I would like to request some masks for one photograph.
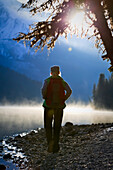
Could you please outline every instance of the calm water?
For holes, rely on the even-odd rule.
[[[41,105],[31,106],[18,106],[14,105],[16,106],[0,106],[0,139],[4,138],[3,137],[12,135],[18,133],[20,133],[28,131],[32,129],[36,129],[39,127],[43,127],[43,108]],[[102,123],[112,123],[113,121],[113,111],[101,110],[94,110],[90,105],[76,104],[68,104],[68,105],[64,110],[64,115],[62,125],[64,125],[67,121],[71,121],[74,124],[83,124]]]

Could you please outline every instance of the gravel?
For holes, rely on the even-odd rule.
[[[48,153],[47,150],[47,144],[45,136],[45,131],[43,128],[32,131],[29,133],[25,134],[21,134],[15,137],[7,138],[9,139],[2,141],[3,145],[0,146],[0,149],[5,150],[3,149],[7,147],[7,151],[3,156],[4,159],[10,159],[20,168],[18,169],[49,170],[94,170],[112,170],[113,168],[113,123],[102,124],[82,125],[73,125],[72,123],[68,122],[61,128],[60,139],[60,150],[59,152],[54,154],[52,153]]]

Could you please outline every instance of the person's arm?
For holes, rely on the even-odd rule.
[[[45,80],[42,88],[42,95],[43,99],[46,99],[47,89],[47,84],[48,86],[47,80]]]
[[[72,91],[69,85],[65,82],[65,89],[66,93],[65,96],[65,100],[67,100],[70,96],[72,92]]]

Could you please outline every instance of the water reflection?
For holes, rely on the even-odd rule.
[[[36,129],[39,127],[43,127],[43,109],[41,105],[37,105],[35,106],[0,106],[0,139],[1,139],[6,135],[12,135],[18,133],[27,132],[27,131],[32,129]],[[101,110],[94,110],[92,106],[91,108],[91,105],[75,104],[68,104],[68,105],[64,111],[63,124],[64,126],[65,122],[70,121],[74,124],[83,124],[102,123],[112,123],[113,121],[113,111]]]
[[[2,136],[12,135],[16,133],[20,133],[43,126],[43,117],[42,119],[43,108],[40,106],[1,106],[0,109],[0,139],[4,137]]]

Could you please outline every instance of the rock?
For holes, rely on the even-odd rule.
[[[35,167],[35,170],[40,170],[40,166],[36,166],[38,167]]]
[[[2,164],[0,164],[0,170],[6,170],[6,166]]]
[[[3,157],[3,159],[8,160],[6,159],[11,159],[11,154],[9,152],[7,155],[6,153]]]
[[[5,141],[7,145],[8,144],[11,143],[13,141],[13,137],[9,137],[8,140]]]
[[[32,131],[28,134],[32,136],[36,134],[34,131]]]
[[[1,144],[0,146],[0,151],[4,150],[3,149],[3,146]]]
[[[15,137],[15,141],[17,141],[21,139],[22,137],[19,135]]]
[[[70,122],[66,122],[65,127],[65,131],[68,132],[72,131],[73,129],[73,124]],[[67,133],[67,135],[68,135],[68,134]]]
[[[69,122],[66,122],[65,125],[66,127],[71,126],[73,126],[73,123]]]
[[[8,148],[8,151],[14,151],[14,149],[10,148]]]
[[[75,136],[78,132],[75,130],[71,130],[70,128],[70,133],[69,131],[68,136]]]

